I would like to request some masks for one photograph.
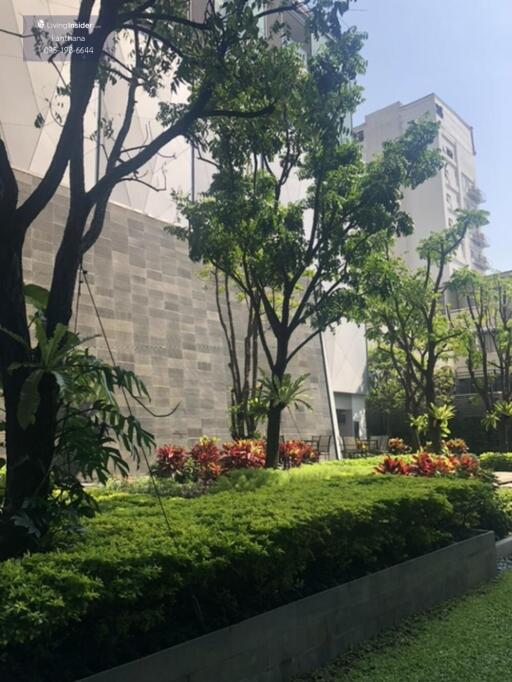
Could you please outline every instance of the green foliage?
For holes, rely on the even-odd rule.
[[[512,400],[504,401],[505,400],[500,400],[495,403],[493,407],[487,411],[482,420],[483,425],[488,429],[497,429],[501,421],[508,420],[512,415]]]
[[[18,682],[48,680],[70,680],[239,620],[297,598],[437,548],[464,534],[468,528],[484,524],[484,514],[496,504],[490,487],[471,481],[398,480],[374,476],[344,479],[341,466],[317,466],[302,474],[273,474],[256,489],[245,492],[222,492],[191,500],[167,499],[163,501],[173,533],[169,535],[157,500],[148,496],[115,492],[95,493],[102,513],[87,522],[82,542],[55,552],[6,561],[0,565],[0,587],[5,606],[0,613],[0,648],[3,652],[1,677],[12,675]]]
[[[97,505],[82,484],[81,479],[95,479],[104,484],[112,473],[116,471],[125,476],[130,469],[122,451],[129,454],[138,465],[143,452],[149,453],[155,445],[152,435],[145,430],[135,416],[123,414],[118,401],[117,392],[140,399],[149,397],[143,382],[132,372],[117,366],[112,366],[97,358],[81,346],[88,341],[59,324],[50,338],[46,335],[44,323],[45,290],[39,287],[27,288],[27,295],[36,312],[32,319],[36,347],[27,349],[30,360],[24,363],[12,363],[9,372],[22,372],[25,377],[18,406],[18,419],[22,428],[27,429],[33,422],[41,401],[41,383],[44,377],[52,377],[57,391],[57,422],[54,437],[54,455],[46,475],[49,482],[49,494],[47,498],[27,499],[15,519],[17,525],[25,527],[28,533],[39,542],[49,526],[57,533],[62,526],[76,526],[80,516],[91,516]]]
[[[487,426],[495,428],[499,425],[508,431],[507,418],[510,414],[510,409],[504,410],[503,405],[512,401],[512,310],[510,303],[512,296],[512,280],[506,275],[494,275],[484,276],[469,270],[462,270],[454,273],[450,286],[457,309],[453,311],[451,317],[453,326],[459,333],[458,354],[465,362],[474,391],[479,397],[488,415]]]
[[[361,100],[361,90],[355,80],[365,66],[360,54],[365,36],[351,28],[326,37],[305,66],[291,46],[285,96],[266,120],[223,120],[213,125],[211,138],[202,142],[216,169],[209,190],[196,202],[183,195],[175,195],[182,223],[169,227],[170,232],[188,242],[190,258],[210,264],[231,278],[252,302],[258,301],[259,337],[273,378],[281,381],[291,360],[312,338],[344,317],[353,317],[361,302],[358,284],[369,254],[382,251],[391,237],[411,233],[411,220],[401,207],[404,187],[414,187],[435,173],[441,164],[439,152],[429,147],[437,135],[437,124],[426,120],[411,124],[402,138],[385,144],[382,155],[365,165],[358,144],[347,136],[346,123]],[[275,437],[280,423],[269,410],[268,433],[270,465],[276,460]],[[288,190],[295,194],[294,182],[304,188],[301,199],[289,201]],[[303,329],[303,337],[297,340],[299,327]]]
[[[361,306],[360,318],[366,321],[368,336],[374,347],[373,360],[379,372],[389,381],[390,374],[394,371],[394,382],[399,382],[405,411],[414,417],[429,411],[427,437],[439,448],[442,437],[441,428],[445,420],[437,418],[431,411],[452,400],[453,373],[448,366],[458,350],[459,330],[454,328],[445,310],[444,300],[450,281],[446,276],[446,269],[468,232],[479,228],[487,223],[487,214],[483,211],[459,211],[456,223],[450,228],[433,233],[421,242],[418,252],[423,262],[422,267],[414,271],[409,269],[401,258],[392,258],[390,249],[383,253],[377,251],[371,254],[361,280],[361,288],[366,294],[365,306]]]
[[[439,405],[431,404],[429,410],[431,417],[437,423],[442,439],[446,439],[450,434],[449,421],[453,419],[455,415],[455,408],[451,405]]]
[[[479,459],[482,468],[493,471],[512,471],[512,453],[490,452],[485,452],[480,455]]]
[[[277,376],[271,377],[263,373],[260,381],[262,390],[261,392],[262,398],[267,405],[272,406],[279,406],[283,408],[291,406],[301,406],[308,409],[312,409],[307,396],[304,390],[304,386],[310,374],[305,374],[293,379],[290,374],[286,373],[281,380]]]

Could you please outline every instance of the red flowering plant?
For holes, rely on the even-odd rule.
[[[408,453],[411,449],[405,442],[402,438],[390,438],[388,441],[388,452],[395,455],[402,455]]]
[[[409,471],[407,475],[428,477],[448,475],[455,472],[455,463],[449,458],[441,456],[435,456],[425,452],[421,452],[413,456],[412,460],[409,466]]]
[[[204,436],[191,448],[190,454],[197,468],[197,477],[204,482],[208,482],[217,478],[222,472],[222,467],[220,462],[221,456],[221,451],[218,445],[218,439]]]
[[[469,448],[464,439],[460,438],[453,438],[448,440],[443,444],[449,454],[458,456],[467,454],[469,452]]]
[[[313,464],[319,462],[319,453],[316,449],[311,443],[307,443],[302,441],[303,448],[302,453],[302,464]]]
[[[224,443],[222,453],[220,457],[220,464],[223,471],[234,469],[263,468],[265,464],[265,443],[263,440],[249,439],[240,439],[232,442]]]
[[[454,463],[457,476],[464,478],[469,478],[473,477],[486,478],[485,472],[481,470],[480,463],[477,457],[466,453],[459,456],[452,455],[450,458]]]
[[[413,456],[409,464],[401,458],[386,456],[381,463],[375,469],[375,473],[382,474],[392,474],[410,476],[427,477],[454,476],[464,478],[479,478],[485,480],[493,480],[480,467],[478,459],[470,454],[443,456],[438,456],[425,452],[421,452]]]
[[[190,455],[183,447],[167,444],[160,447],[156,450],[156,463],[152,469],[154,474],[163,478],[171,478],[180,483],[187,482],[195,480],[197,474],[194,460],[190,456]]]
[[[387,455],[377,467],[375,467],[375,473],[386,474],[409,475],[409,466],[407,462],[400,458]]]
[[[281,443],[279,448],[280,460],[284,468],[297,467],[301,466],[301,464],[309,464],[318,462],[319,458],[318,452],[316,450],[312,445],[301,440],[288,440]]]

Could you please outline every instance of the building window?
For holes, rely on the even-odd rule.
[[[448,157],[453,160],[454,158],[454,154],[452,150],[448,147],[446,147],[445,150]]]
[[[357,132],[354,135],[355,139],[359,142],[363,142],[364,140],[364,131],[362,130]]]
[[[444,111],[442,106],[436,103],[436,112],[439,117],[443,118],[444,116]]]

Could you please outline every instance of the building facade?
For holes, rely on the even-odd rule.
[[[365,160],[369,161],[380,152],[385,141],[397,138],[405,132],[410,122],[426,117],[439,123],[439,133],[434,144],[442,153],[446,167],[414,190],[406,189],[402,207],[413,219],[415,228],[413,234],[397,240],[396,255],[402,257],[410,268],[415,269],[421,265],[417,250],[420,243],[428,234],[448,228],[455,222],[457,209],[477,208],[484,198],[476,184],[475,149],[473,130],[460,116],[435,94],[431,94],[418,100],[404,105],[398,101],[366,116],[364,123],[352,129],[354,137],[361,143]],[[458,250],[448,269],[447,277],[456,269],[466,267],[484,273],[489,266],[483,252],[488,242],[482,232],[476,229],[468,235]]]

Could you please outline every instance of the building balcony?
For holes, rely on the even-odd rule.
[[[477,187],[474,185],[468,188],[466,192],[466,197],[467,203],[473,206],[478,206],[486,201],[486,198],[483,192]]]
[[[490,245],[485,235],[479,230],[473,230],[470,234],[471,240],[475,245],[481,248],[486,248]]]

